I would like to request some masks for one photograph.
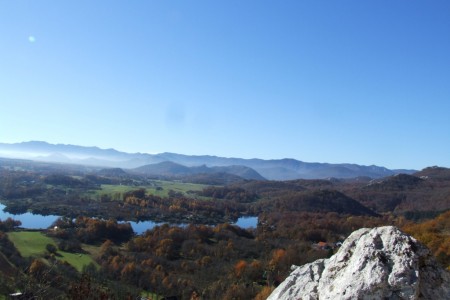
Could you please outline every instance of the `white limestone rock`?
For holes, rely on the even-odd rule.
[[[391,226],[385,226],[371,229],[363,228],[352,233],[345,241],[337,253],[328,259],[316,261],[294,269],[287,279],[278,286],[269,297],[268,300],[283,299],[306,299],[310,300],[319,299],[450,299],[450,275],[438,265],[428,249],[412,237],[405,234],[395,227]]]

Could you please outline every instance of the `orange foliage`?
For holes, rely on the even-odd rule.
[[[407,233],[411,235],[427,246],[438,260],[440,262],[446,267],[450,267],[450,211],[448,211],[431,220],[418,224],[413,224],[405,225],[402,229]]]
[[[267,299],[274,289],[274,287],[270,286],[266,286],[255,296],[254,300],[263,300]]]
[[[269,265],[272,270],[277,268],[280,263],[285,256],[286,255],[286,251],[283,249],[277,249],[273,251],[272,258],[269,263]]]
[[[38,259],[34,259],[31,264],[29,268],[29,273],[35,276],[41,276],[44,271],[45,271],[46,267],[46,266],[42,261]]]
[[[243,260],[241,260],[237,262],[234,268],[234,270],[236,277],[240,278],[246,269],[247,267],[247,262]]]

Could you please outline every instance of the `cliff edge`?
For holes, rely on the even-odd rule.
[[[384,226],[371,229],[363,228],[352,233],[345,241],[337,253],[328,259],[323,259],[298,267],[294,266],[291,274],[273,291],[268,300],[283,299],[300,299],[304,300],[323,299],[450,299],[450,274],[439,266],[428,249],[412,237],[402,232],[398,228],[391,226]]]

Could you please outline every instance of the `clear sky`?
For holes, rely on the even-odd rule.
[[[115,149],[128,152],[158,153],[162,152],[264,159],[293,158],[309,162],[374,164],[391,168],[421,168],[433,165],[450,166],[450,1],[374,0],[215,1],[87,0],[0,0],[0,142],[10,143],[34,140]]]

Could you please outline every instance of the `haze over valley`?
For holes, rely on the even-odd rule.
[[[450,117],[450,0],[419,1],[300,0],[159,1],[19,0],[0,3],[0,299],[60,299],[285,300],[293,298],[443,299],[450,299]]]
[[[312,163],[304,162],[293,159],[274,159],[270,160],[254,159],[229,158],[205,155],[197,155],[193,156],[180,154],[170,153],[153,154],[137,153],[132,154],[118,151],[113,149],[101,149],[97,147],[84,147],[72,145],[55,145],[44,142],[25,142],[16,144],[10,144],[0,143],[0,155],[11,158],[20,158],[41,161],[87,165],[100,167],[123,168],[138,172],[156,175],[170,175],[174,176],[198,173],[216,173],[221,172],[239,176],[246,179],[257,179],[280,180],[303,179],[342,178],[367,177],[378,178],[401,173],[411,174],[416,170],[397,169],[391,170],[378,166],[364,166],[348,163],[337,164],[323,163]]]

